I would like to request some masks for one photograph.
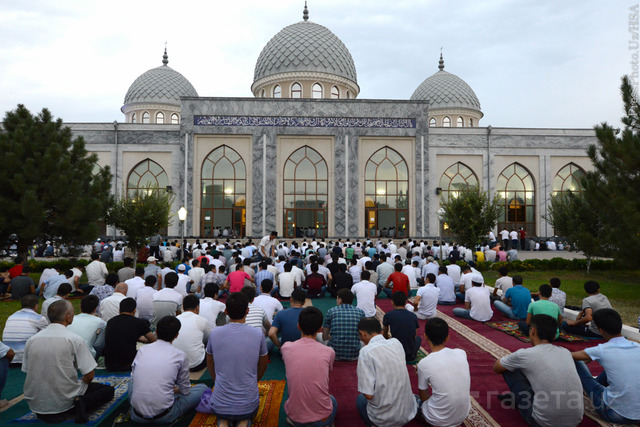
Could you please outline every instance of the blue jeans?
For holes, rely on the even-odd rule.
[[[131,412],[131,419],[137,423],[143,423],[170,424],[182,417],[186,413],[194,409],[198,404],[202,395],[208,388],[205,384],[195,384],[188,395],[175,394],[175,398],[174,403],[169,412],[163,416],[154,420],[145,419],[137,415],[134,408]]]
[[[8,376],[9,363],[8,358],[4,357],[0,359],[0,396],[3,390]]]
[[[599,416],[605,421],[616,424],[635,424],[639,420],[631,420],[619,414],[605,404],[603,397],[604,392],[608,385],[607,377],[604,371],[596,378],[594,379],[585,363],[581,361],[575,361],[576,369],[582,383],[584,390],[590,398]]]
[[[106,327],[101,330],[99,334],[97,334],[92,343],[92,346],[96,352],[96,357],[95,355],[96,361],[102,354],[102,352],[105,346],[105,333]]]
[[[333,424],[337,411],[338,404],[336,399],[332,396],[330,396],[333,406],[332,412],[329,417],[324,420],[322,420],[310,423],[299,423],[292,420],[293,425],[297,427],[329,427]]]
[[[453,308],[453,312],[454,316],[472,320],[474,320],[470,315],[470,310],[459,307]]]
[[[530,426],[540,426],[532,417],[534,393],[531,384],[521,370],[517,369],[514,371],[507,371],[503,373],[503,377],[509,388],[515,398],[515,404],[521,415]]]
[[[519,318],[513,313],[513,312],[512,308],[505,303],[501,301],[496,301],[495,300],[494,305],[495,308],[506,316],[512,319],[517,320],[523,320]]]
[[[392,298],[393,290],[390,288],[383,288],[382,290],[385,295],[390,299]]]
[[[320,298],[324,298],[325,294],[327,290],[327,286],[322,286],[321,289],[320,294],[314,295],[309,295],[307,289],[303,289],[303,290],[305,293],[307,298],[315,299]]]
[[[461,301],[464,302],[465,300],[465,293],[461,292],[456,292],[456,299]]]

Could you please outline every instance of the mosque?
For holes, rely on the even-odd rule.
[[[524,227],[529,236],[548,236],[554,233],[546,218],[550,196],[565,191],[580,191],[580,177],[592,166],[584,150],[596,141],[593,129],[483,128],[481,104],[474,91],[463,79],[445,69],[442,53],[436,71],[419,84],[408,100],[359,99],[356,66],[346,45],[329,29],[310,20],[306,5],[302,20],[284,28],[265,44],[256,62],[251,98],[201,97],[188,79],[170,66],[166,49],[160,66],[144,72],[131,84],[123,100],[124,122],[69,124],[74,134],[85,138],[88,151],[98,154],[98,167],[110,166],[113,176],[113,194],[120,196],[151,186],[175,194],[174,212],[184,205],[188,213],[183,225],[176,216],[165,234],[179,237],[182,224],[185,236],[214,237],[222,235],[259,237],[274,229],[283,237],[437,237],[444,226],[437,215],[440,203],[470,185],[500,196],[502,212],[497,229]]]

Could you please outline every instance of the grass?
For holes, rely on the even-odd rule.
[[[541,284],[548,284],[551,277],[558,277],[561,281],[561,290],[567,293],[567,305],[581,306],[582,299],[588,295],[584,290],[584,282],[595,279],[600,285],[600,291],[608,297],[614,309],[620,313],[624,323],[637,329],[640,303],[640,271],[593,271],[589,273],[582,271],[542,271],[515,273],[523,277],[525,287],[532,291],[537,291]],[[494,271],[483,272],[484,280],[492,286],[500,275]]]

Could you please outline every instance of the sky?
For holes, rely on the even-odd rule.
[[[637,17],[629,17],[637,3],[626,1],[492,0],[488,1],[360,0],[308,0],[310,20],[329,28],[348,47],[356,66],[361,99],[408,99],[421,82],[436,72],[441,48],[446,70],[464,79],[478,95],[484,115],[480,126],[548,128],[590,128],[604,121],[619,127],[623,111],[619,89],[621,76],[637,71],[639,55]],[[302,20],[303,0],[190,1],[156,1],[34,0],[20,1],[0,0],[0,115],[23,104],[33,112],[46,108],[66,122],[124,122],[120,109],[129,86],[141,73],[160,65],[166,41],[170,67],[183,74],[203,97],[250,97],[255,63],[264,45],[284,27]]]

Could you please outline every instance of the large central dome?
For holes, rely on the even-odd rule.
[[[312,97],[311,86],[316,83],[321,84],[323,96],[313,96],[327,98],[334,90],[338,98],[355,97],[359,91],[355,64],[349,51],[342,41],[326,27],[309,21],[306,5],[302,21],[285,27],[267,43],[260,54],[255,67],[252,90],[256,96],[271,96],[278,97],[277,93],[281,93],[281,97],[298,97],[296,90],[290,91],[290,86],[297,82],[301,87],[301,97]],[[274,92],[275,85],[279,85],[283,92]],[[261,94],[266,89],[270,91],[269,95]]]

